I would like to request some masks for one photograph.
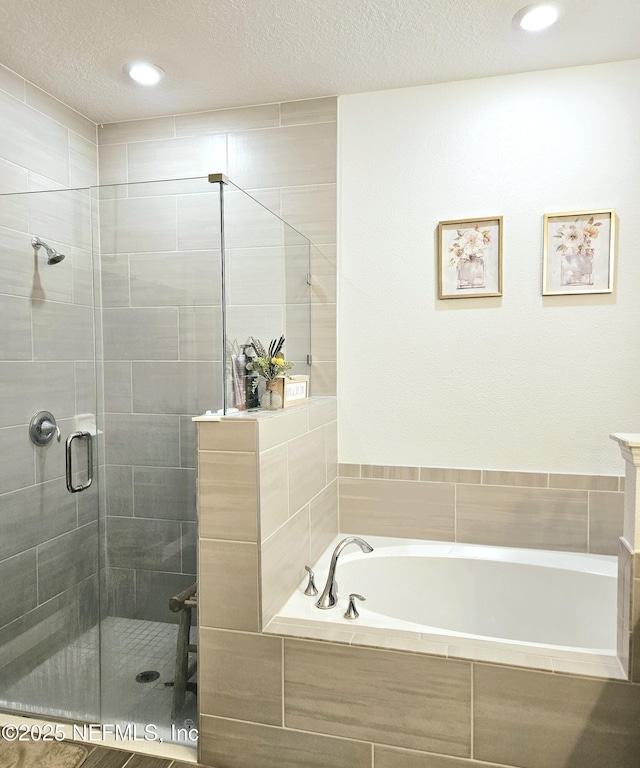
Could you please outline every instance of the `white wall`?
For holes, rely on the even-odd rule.
[[[339,99],[339,148],[338,383],[341,462],[613,474],[623,474],[622,460],[609,432],[640,432],[640,247],[637,222],[640,209],[640,60],[347,96]],[[541,297],[542,214],[614,207],[620,218],[615,292],[602,295]],[[446,219],[504,216],[504,285],[502,298],[437,300],[437,222]]]

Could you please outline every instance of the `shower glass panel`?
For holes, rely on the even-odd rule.
[[[99,548],[98,503],[101,478],[96,474],[89,489],[71,494],[66,487],[65,439],[79,430],[91,434],[74,448],[73,466],[81,470],[70,477],[73,488],[87,483],[87,450],[91,448],[94,465],[100,462],[100,446],[96,438],[97,382],[93,302],[93,250],[91,190],[63,190],[0,195],[0,320],[3,330],[0,339],[0,585],[0,709],[94,722],[99,716]],[[49,412],[35,436],[42,444],[31,442],[29,423],[40,410]]]
[[[95,302],[103,330],[105,469],[105,523],[104,596],[102,604],[102,722],[155,726],[162,740],[181,740],[175,729],[198,723],[194,679],[180,702],[173,698],[179,613],[170,611],[169,600],[195,583],[197,538],[196,507],[196,436],[192,416],[222,408],[222,332],[219,187],[202,178],[100,187],[98,191],[101,291]],[[197,627],[191,627],[191,643],[196,643]]]
[[[222,184],[224,255],[226,410],[251,405],[250,384],[243,387],[239,360],[252,337],[261,341],[267,349],[271,339],[285,337],[284,356],[295,364],[290,374],[310,374],[310,241],[264,205],[279,211],[279,196],[265,192],[265,205],[228,181]]]

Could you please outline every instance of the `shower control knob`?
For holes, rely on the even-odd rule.
[[[49,412],[45,410],[41,410],[34,414],[29,425],[29,432],[30,438],[35,445],[42,446],[49,444],[52,440],[55,434],[58,442],[61,440],[61,432],[54,416]]]

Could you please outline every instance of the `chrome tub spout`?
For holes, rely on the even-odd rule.
[[[339,556],[346,547],[351,544],[357,544],[363,553],[369,553],[374,550],[368,543],[361,538],[353,536],[349,536],[342,540],[336,547],[332,555],[328,576],[323,592],[315,604],[319,609],[329,609],[335,607],[338,601],[337,594],[336,569]]]

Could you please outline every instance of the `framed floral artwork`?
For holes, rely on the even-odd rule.
[[[445,221],[439,222],[438,235],[439,299],[502,296],[502,217],[491,218]]]
[[[616,215],[613,209],[549,214],[544,214],[543,283],[543,295],[599,293],[611,293],[613,288]]]

